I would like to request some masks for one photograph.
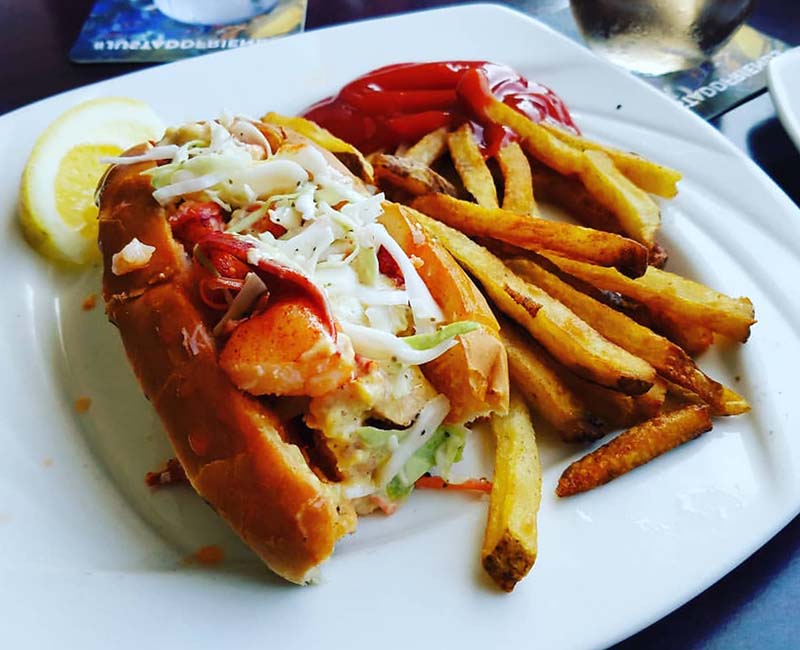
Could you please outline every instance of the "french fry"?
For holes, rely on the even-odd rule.
[[[663,312],[679,323],[697,324],[741,342],[746,341],[749,336],[750,328],[755,322],[752,302],[747,298],[733,298],[713,290],[706,286],[678,275],[650,267],[642,277],[634,279],[627,278],[616,270],[573,260],[556,254],[544,253],[547,258],[553,261],[566,272],[585,280],[600,288],[615,291],[647,305],[654,313]]]
[[[356,147],[335,136],[330,132],[313,122],[304,118],[295,116],[286,116],[273,112],[269,112],[260,119],[266,123],[289,128],[304,136],[313,142],[332,153],[354,174],[367,183],[373,184],[374,178],[372,166]]]
[[[665,198],[671,198],[677,195],[677,183],[682,178],[682,174],[676,170],[656,163],[637,154],[620,150],[574,134],[556,125],[542,121],[541,126],[560,140],[579,150],[595,150],[604,152],[614,163],[619,170],[632,182],[643,190]]]
[[[540,346],[518,330],[517,326],[506,319],[500,319],[500,335],[507,352],[509,371],[512,381],[530,406],[557,431],[560,437],[566,441],[585,441],[594,440],[602,436],[604,431],[602,424],[588,409],[578,393],[571,388],[565,378],[567,371],[558,365]]]
[[[712,406],[714,414],[719,414],[726,409],[723,404],[723,386],[705,375],[682,349],[667,339],[655,333],[626,316],[582,293],[532,261],[517,259],[507,261],[507,266],[525,280],[539,287],[564,304],[609,340],[650,363],[663,376],[673,382],[698,394],[704,401]]]
[[[523,295],[518,294],[507,284],[505,288],[506,292],[516,302],[531,298],[541,307],[537,314],[537,318],[523,324],[535,339],[556,358],[574,373],[590,381],[630,395],[637,395],[648,391],[655,380],[655,371],[650,364],[620,348],[603,337],[559,302],[526,282],[527,293]]]
[[[649,247],[653,245],[655,233],[660,220],[658,207],[646,193],[633,183],[616,168],[613,161],[602,151],[578,148],[560,139],[543,126],[534,122],[511,107],[491,96],[485,96],[485,102],[480,107],[482,116],[493,122],[501,124],[515,131],[521,140],[522,147],[532,156],[549,167],[564,175],[578,175],[589,192],[616,216],[624,232]],[[488,89],[484,89],[485,95],[488,95]]]
[[[718,414],[723,415],[730,416],[742,414],[750,411],[752,409],[746,399],[731,389],[723,386],[722,411]]]
[[[601,203],[616,215],[624,232],[634,239],[650,247],[654,244],[656,233],[660,224],[660,212],[658,206],[649,195],[635,185],[615,167],[614,162],[602,151],[587,150],[583,152],[583,163],[578,175],[588,191]]]
[[[740,415],[750,411],[751,407],[745,398],[726,386],[722,386],[722,393],[718,410],[711,414],[721,416],[731,416]],[[696,404],[702,404],[704,403],[697,394],[669,381],[668,384],[668,392],[673,395],[682,402]]]
[[[613,212],[591,195],[576,175],[563,175],[542,164],[532,164],[533,183],[536,189],[536,195],[541,201],[553,204],[564,210],[567,215],[582,225],[604,231],[619,234],[624,234],[621,224]]]
[[[491,209],[441,194],[430,194],[414,199],[413,207],[465,233],[476,236],[494,238],[530,250],[554,250],[569,256],[607,266],[614,266],[633,276],[641,275],[647,267],[647,249],[639,243],[621,236],[571,224],[551,221],[531,216],[525,216],[497,208]]]
[[[712,426],[709,407],[702,405],[689,405],[668,413],[661,414],[620,434],[610,442],[571,464],[561,475],[556,491],[557,496],[564,497],[587,491],[604,484],[652,460],[658,456],[710,430]]]
[[[569,372],[565,379],[568,385],[582,400],[594,418],[601,423],[601,427],[604,434],[616,430],[633,426],[653,417],[661,410],[667,395],[667,383],[658,378],[650,389],[644,394],[632,397],[589,382]]]
[[[448,145],[453,162],[466,190],[474,197],[478,204],[486,207],[495,208],[499,207],[494,180],[475,139],[470,123],[464,123],[461,127],[447,135]]]
[[[574,147],[564,142],[536,123],[510,106],[492,97],[482,108],[486,117],[491,121],[507,127],[516,132],[520,138],[522,147],[532,156],[549,167],[564,175],[571,175],[578,174],[583,167],[582,150]]]
[[[458,231],[452,229],[409,207],[405,207],[419,224],[439,241],[461,265],[479,281],[487,295],[501,311],[526,328],[530,328],[541,306],[532,295],[542,293],[530,286],[515,275],[504,265],[502,261]]]
[[[448,132],[446,127],[441,127],[422,137],[417,143],[412,146],[405,152],[404,156],[423,165],[430,166],[441,157],[447,147],[447,134]]]
[[[648,260],[648,264],[657,268],[663,269],[667,262],[669,257],[668,251],[663,246],[656,242],[650,247]]]
[[[685,319],[676,317],[661,310],[653,310],[644,305],[643,309],[648,320],[650,327],[678,345],[694,358],[706,351],[714,343],[714,332],[707,326],[697,323],[688,323]]]
[[[649,391],[643,394],[632,397],[634,404],[634,412],[633,417],[637,423],[652,418],[659,414],[664,406],[668,394],[667,387],[667,382],[662,377],[658,377]]]
[[[530,165],[526,156],[517,142],[512,142],[499,149],[496,158],[502,173],[504,181],[504,189],[502,209],[520,214],[538,216],[538,210],[534,197],[533,184]]]
[[[457,189],[447,180],[428,167],[409,158],[385,154],[379,154],[372,157],[375,181],[382,187],[387,184],[393,188],[402,190],[413,196],[418,196],[433,192],[440,192],[448,195],[457,196]]]
[[[482,566],[503,591],[511,592],[519,581],[526,576],[536,561],[537,553],[537,516],[540,504],[542,475],[535,434],[527,408],[519,396],[512,392],[508,414],[504,416],[493,416],[489,421],[496,440],[495,470],[486,528],[481,552]]]
[[[603,337],[559,302],[540,289],[523,281],[508,270],[503,263],[486,249],[471,241],[466,235],[421,213],[415,213],[416,218],[428,232],[437,237],[463,267],[481,283],[498,308],[524,327],[549,353],[573,372],[591,381],[628,394],[641,394],[649,390],[656,378],[656,372],[650,364],[620,348]]]

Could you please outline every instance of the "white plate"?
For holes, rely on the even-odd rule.
[[[525,16],[495,6],[477,5],[342,26],[147,70],[56,96],[0,118],[0,224],[2,364],[0,486],[0,647],[136,647],[157,642],[161,647],[316,648],[323,644],[355,648],[424,646],[486,649],[507,644],[552,648],[601,647],[632,633],[672,610],[733,568],[783,526],[800,508],[800,401],[795,366],[800,356],[800,314],[795,283],[800,273],[800,213],[780,190],[711,127],[649,87]],[[273,579],[197,498],[182,488],[150,494],[141,477],[169,455],[159,424],[131,375],[116,334],[99,309],[83,312],[82,297],[98,288],[97,272],[74,274],[42,262],[22,241],[14,219],[18,177],[36,135],[59,113],[78,102],[102,95],[126,95],[148,100],[170,122],[215,116],[223,108],[239,112],[297,111],[360,73],[392,61],[481,58],[504,62],[561,93],[587,133],[636,150],[686,171],[678,199],[664,205],[663,242],[672,253],[671,266],[732,295],[751,295],[760,318],[749,343],[705,355],[702,365],[751,399],[753,414],[717,422],[714,431],[602,489],[563,501],[552,493],[559,473],[580,452],[541,434],[545,488],[540,520],[540,558],[531,576],[511,595],[499,594],[482,574],[477,559],[486,501],[449,494],[418,494],[396,516],[363,521],[357,534],[340,544],[320,586],[299,589]],[[216,570],[183,567],[179,561],[198,546],[220,542],[230,561]],[[83,394],[94,400],[86,416],[76,415],[72,401]]]
[[[800,82],[800,47],[796,47],[771,60],[768,67],[767,75],[769,90],[782,124],[798,149],[800,149]]]

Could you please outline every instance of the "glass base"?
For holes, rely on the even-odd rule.
[[[622,38],[598,41],[587,40],[587,44],[594,52],[615,64],[638,73],[648,75],[659,75],[694,68],[703,63],[708,58],[703,53],[696,50],[687,50],[685,44],[671,43],[662,41],[655,43],[640,40],[632,41]]]

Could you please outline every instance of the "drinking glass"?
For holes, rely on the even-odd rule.
[[[228,24],[244,21],[271,10],[277,5],[277,0],[155,0],[155,5],[157,9],[172,19],[189,24],[213,25],[220,24]]]
[[[726,43],[744,22],[753,8],[755,0],[571,0],[571,8],[577,24],[588,46],[614,63],[644,74],[657,75],[696,67],[709,58]]]

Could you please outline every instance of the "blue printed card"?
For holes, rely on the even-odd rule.
[[[161,0],[97,0],[70,54],[72,60],[79,63],[106,62],[165,62],[213,51],[242,47],[281,35],[302,31],[305,21],[307,0]]]

